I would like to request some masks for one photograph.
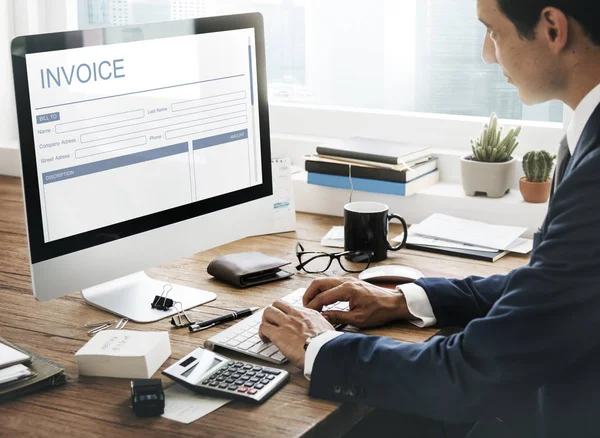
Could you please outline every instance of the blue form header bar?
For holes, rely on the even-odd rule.
[[[60,112],[55,112],[51,113],[43,114],[36,116],[36,123],[39,124],[54,122],[60,121]]]
[[[188,153],[188,142],[177,144],[123,156],[85,164],[72,167],[44,173],[42,175],[43,185],[66,180],[118,168],[166,157],[183,153]]]
[[[202,149],[236,141],[243,140],[248,138],[248,129],[243,129],[245,130],[240,130],[229,133],[214,136],[196,140],[193,141],[193,149],[196,150]]]

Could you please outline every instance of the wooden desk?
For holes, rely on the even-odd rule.
[[[291,381],[262,406],[252,406],[239,402],[233,402],[190,425],[185,425],[164,419],[137,419],[130,408],[129,380],[121,379],[78,377],[74,354],[89,339],[83,326],[86,321],[106,319],[107,314],[85,304],[78,293],[45,303],[36,302],[32,294],[20,179],[0,177],[0,336],[63,365],[70,378],[62,387],[18,399],[0,406],[0,436],[184,436],[255,437],[340,436],[368,412],[368,407],[347,405],[309,398],[307,394],[309,384],[298,370],[288,364],[285,368],[291,373]],[[232,289],[213,279],[206,272],[206,265],[217,256],[234,252],[259,251],[291,261],[295,260],[295,243],[300,240],[307,248],[320,248],[319,239],[334,225],[340,225],[343,219],[298,213],[297,232],[246,239],[178,260],[147,272],[154,278],[217,292],[218,299],[190,312],[199,319],[211,317],[244,307],[269,305],[276,299],[300,287],[306,287],[315,276],[299,274],[288,280],[244,290]],[[508,256],[493,264],[405,250],[391,254],[386,263],[407,265],[418,269],[428,276],[464,277],[471,274],[484,276],[507,272],[526,263],[528,258]],[[148,325],[128,324],[127,329],[150,330],[170,330],[172,355],[165,365],[169,366],[229,324],[192,335],[186,330],[171,330],[167,319]],[[385,335],[407,342],[421,342],[435,333],[434,329],[418,329],[408,323],[399,323],[366,332],[372,334]],[[245,358],[220,350],[227,356]],[[169,379],[163,378],[165,386],[173,384]]]

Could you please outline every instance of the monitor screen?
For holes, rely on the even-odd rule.
[[[19,37],[13,41],[12,52],[31,261],[35,264],[264,198],[272,194],[272,184],[263,23],[259,14],[241,15]]]
[[[262,178],[258,107],[255,94],[257,88],[255,31],[252,28],[28,54],[26,59],[30,98],[44,242],[50,242],[261,184]]]

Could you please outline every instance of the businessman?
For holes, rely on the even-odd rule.
[[[483,49],[484,62],[499,64],[508,80],[518,87],[521,99],[528,105],[559,99],[575,111],[557,161],[554,191],[545,220],[535,238],[535,245],[529,264],[506,275],[458,280],[435,278],[423,279],[390,292],[356,280],[324,279],[311,283],[304,297],[305,308],[292,308],[279,301],[265,311],[259,334],[272,342],[311,380],[310,395],[338,401],[363,403],[444,422],[469,425],[462,436],[561,437],[600,436],[600,24],[600,3],[596,0],[477,0],[478,19],[488,28]],[[423,344],[406,344],[386,338],[334,332],[331,323],[348,323],[361,327],[370,327],[405,318],[423,326],[462,326],[464,331],[449,337],[437,337]],[[350,312],[318,312],[325,306],[339,300],[350,301]],[[403,436],[402,430],[393,430],[393,436]]]

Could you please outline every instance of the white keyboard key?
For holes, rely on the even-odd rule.
[[[260,342],[256,344],[251,348],[247,351],[249,352],[258,354],[259,353],[272,345],[271,343],[263,343],[261,340]]]
[[[259,353],[262,356],[269,357],[275,353],[278,352],[278,348],[274,345],[271,345],[270,347],[266,349]]]
[[[278,361],[282,361],[286,359],[286,358],[281,352],[277,352],[277,353],[271,356],[270,357],[270,358]]]
[[[240,334],[234,338],[235,341],[239,341],[237,342],[240,343],[245,342],[248,338],[249,337],[245,334]]]
[[[234,339],[231,340],[226,343],[228,346],[235,347],[236,347],[241,343],[239,342]]]
[[[256,344],[256,342],[246,341],[237,346],[237,348],[244,350],[247,350],[252,347]]]
[[[255,343],[253,344],[255,344],[261,341],[261,340],[257,333],[256,335],[252,336],[248,341],[251,341]]]

